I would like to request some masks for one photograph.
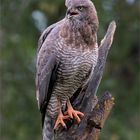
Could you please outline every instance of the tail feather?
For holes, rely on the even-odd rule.
[[[54,122],[52,118],[51,117],[47,115],[47,112],[45,115],[43,129],[43,140],[52,140],[53,138],[53,132],[54,134],[53,125],[54,123],[52,122]]]

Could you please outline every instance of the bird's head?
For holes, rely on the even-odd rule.
[[[66,0],[65,4],[67,8],[66,18],[67,18],[73,21],[82,22],[86,21],[90,23],[93,22],[97,22],[98,25],[98,20],[96,10],[94,5],[91,0]]]

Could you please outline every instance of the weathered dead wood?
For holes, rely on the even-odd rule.
[[[105,121],[109,114],[111,110],[114,103],[113,102],[114,98],[107,92],[104,94],[102,98],[98,101],[96,94],[98,88],[102,77],[105,64],[109,49],[110,49],[113,39],[116,27],[116,23],[114,22],[115,21],[111,22],[109,26],[106,34],[101,42],[100,46],[99,47],[99,56],[97,64],[95,68],[94,73],[91,79],[91,80],[86,88],[82,90],[83,91],[79,94],[73,95],[75,96],[74,101],[72,98],[72,103],[75,108],[83,112],[85,115],[79,124],[78,124],[72,120],[67,121],[67,129],[62,128],[57,131],[54,137],[55,140],[98,140],[99,136],[100,133]]]
[[[92,112],[89,116],[88,120],[87,121],[87,125],[80,139],[83,140],[98,140],[101,130],[102,129],[106,119],[107,119],[108,116],[114,104],[114,99],[111,95],[110,93],[106,92],[101,99],[96,105]]]

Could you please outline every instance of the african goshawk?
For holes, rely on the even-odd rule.
[[[83,117],[84,115],[82,112],[74,110],[70,102],[70,99],[76,91],[80,88],[82,89],[87,84],[90,79],[97,62],[98,56],[98,52],[97,37],[96,35],[98,27],[98,19],[95,7],[91,0],[66,0],[65,4],[67,8],[66,16],[60,21],[48,27],[42,34],[39,40],[39,43],[37,55],[37,62],[36,66],[37,70],[36,77],[36,81],[37,97],[39,108],[42,114],[43,132],[43,140],[51,140],[53,132],[53,129],[57,128],[61,125],[65,127],[66,125],[64,119],[72,118],[77,120],[77,122],[80,122],[80,117]]]

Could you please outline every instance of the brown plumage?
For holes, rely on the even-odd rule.
[[[65,126],[64,119],[71,118],[75,118],[80,123],[80,117],[78,116],[83,116],[83,113],[80,112],[73,109],[70,103],[70,99],[76,91],[80,88],[82,89],[88,82],[90,79],[90,77],[93,73],[94,68],[97,62],[98,56],[98,50],[96,33],[98,28],[98,21],[97,14],[95,8],[93,4],[90,0],[66,0],[67,12],[65,18],[57,23],[53,24],[44,31],[39,40],[39,44],[37,56],[37,73],[36,77],[37,97],[39,107],[42,114],[43,132],[43,140],[50,140],[52,137],[53,128],[58,128],[60,124]],[[66,115],[63,114],[67,106],[68,110],[66,111]]]

